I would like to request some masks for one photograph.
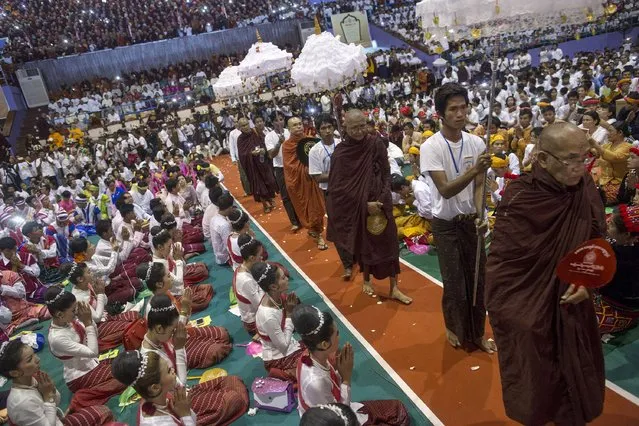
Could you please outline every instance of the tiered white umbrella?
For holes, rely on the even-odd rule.
[[[291,77],[295,84],[299,93],[313,93],[341,88],[355,79],[367,69],[367,59],[362,46],[343,43],[329,32],[320,33],[317,29],[315,34],[311,35],[307,40],[291,70]]]
[[[238,73],[238,66],[229,66],[222,71],[219,76],[217,81],[212,86],[217,99],[225,99],[236,98],[256,92],[259,87],[259,81],[255,78],[251,77],[244,79],[241,78]]]
[[[252,77],[260,77],[267,76],[290,70],[293,62],[293,55],[279,48],[271,42],[263,42],[257,31],[257,42],[252,45],[247,54],[238,67],[238,73],[241,78],[246,79]]]

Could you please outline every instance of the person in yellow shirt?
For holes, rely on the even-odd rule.
[[[80,128],[76,127],[75,127],[70,130],[69,139],[73,139],[74,140],[81,146],[83,146],[84,142],[84,133]]]
[[[596,163],[593,172],[595,179],[605,197],[605,205],[615,205],[617,197],[621,183],[628,170],[627,164],[630,153],[631,144],[626,139],[630,134],[627,124],[624,122],[618,121],[613,123],[609,131],[607,143],[600,145],[592,138],[588,138],[592,149],[596,150],[599,158]]]
[[[54,130],[49,136],[49,141],[55,149],[62,148],[64,145],[64,141],[65,139],[63,135],[56,130]]]
[[[519,124],[508,130],[508,134],[510,142],[510,149],[516,154],[520,161],[523,161],[526,146],[530,143],[532,128],[531,124],[533,116],[531,109],[527,108],[521,108],[519,115]]]

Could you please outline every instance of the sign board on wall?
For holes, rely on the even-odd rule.
[[[331,16],[331,20],[334,34],[335,36],[339,35],[341,40],[346,43],[352,43],[361,45],[366,48],[371,47],[372,43],[369,29],[368,20],[366,14],[358,11],[351,12],[336,14]]]

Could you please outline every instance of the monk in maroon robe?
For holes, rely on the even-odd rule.
[[[273,172],[271,159],[267,156],[267,150],[264,141],[263,131],[261,132],[257,129],[251,129],[247,118],[241,118],[237,124],[242,133],[239,135],[237,143],[239,161],[246,174],[251,186],[254,200],[263,204],[265,213],[269,213],[274,207],[274,199],[277,188]]]
[[[359,264],[364,276],[363,292],[369,295],[375,295],[370,280],[370,274],[379,279],[390,278],[390,297],[408,305],[413,301],[397,288],[397,275],[399,271],[399,250],[396,225],[392,213],[392,204],[390,184],[391,176],[387,150],[382,140],[367,133],[366,118],[360,110],[353,109],[347,112],[344,123],[347,137],[337,146],[331,157],[331,166],[329,176],[327,204],[328,219],[327,238],[352,255]],[[381,216],[386,219],[387,224],[379,235],[373,235],[366,226],[369,215]]]
[[[496,214],[496,222],[486,269],[485,301],[497,345],[505,409],[510,418],[527,425],[544,425],[550,423],[565,425],[584,425],[601,414],[603,407],[605,380],[603,354],[592,297],[588,289],[560,281],[554,270],[560,260],[583,242],[603,235],[605,231],[604,208],[599,194],[591,177],[585,173],[584,160],[588,155],[589,143],[584,132],[570,123],[558,123],[546,127],[541,135],[538,156],[531,173],[511,182],[506,190]]]

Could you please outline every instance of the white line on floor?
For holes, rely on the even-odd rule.
[[[296,263],[249,212],[242,205],[236,198],[235,200],[249,216],[254,224],[260,229],[284,257],[322,298],[327,305],[345,326],[347,326],[352,333],[366,349],[371,355],[389,375],[406,395],[429,420],[435,426],[443,426],[444,424],[410,387],[399,375],[382,357],[375,349],[346,318],[314,282]]]
[[[617,393],[624,398],[636,405],[639,406],[639,398],[630,392],[624,389],[610,381],[606,379],[606,386],[610,389]],[[435,284],[443,288],[443,283],[430,275],[411,264],[403,259],[400,258],[400,262],[405,265],[412,269],[416,272]]]

